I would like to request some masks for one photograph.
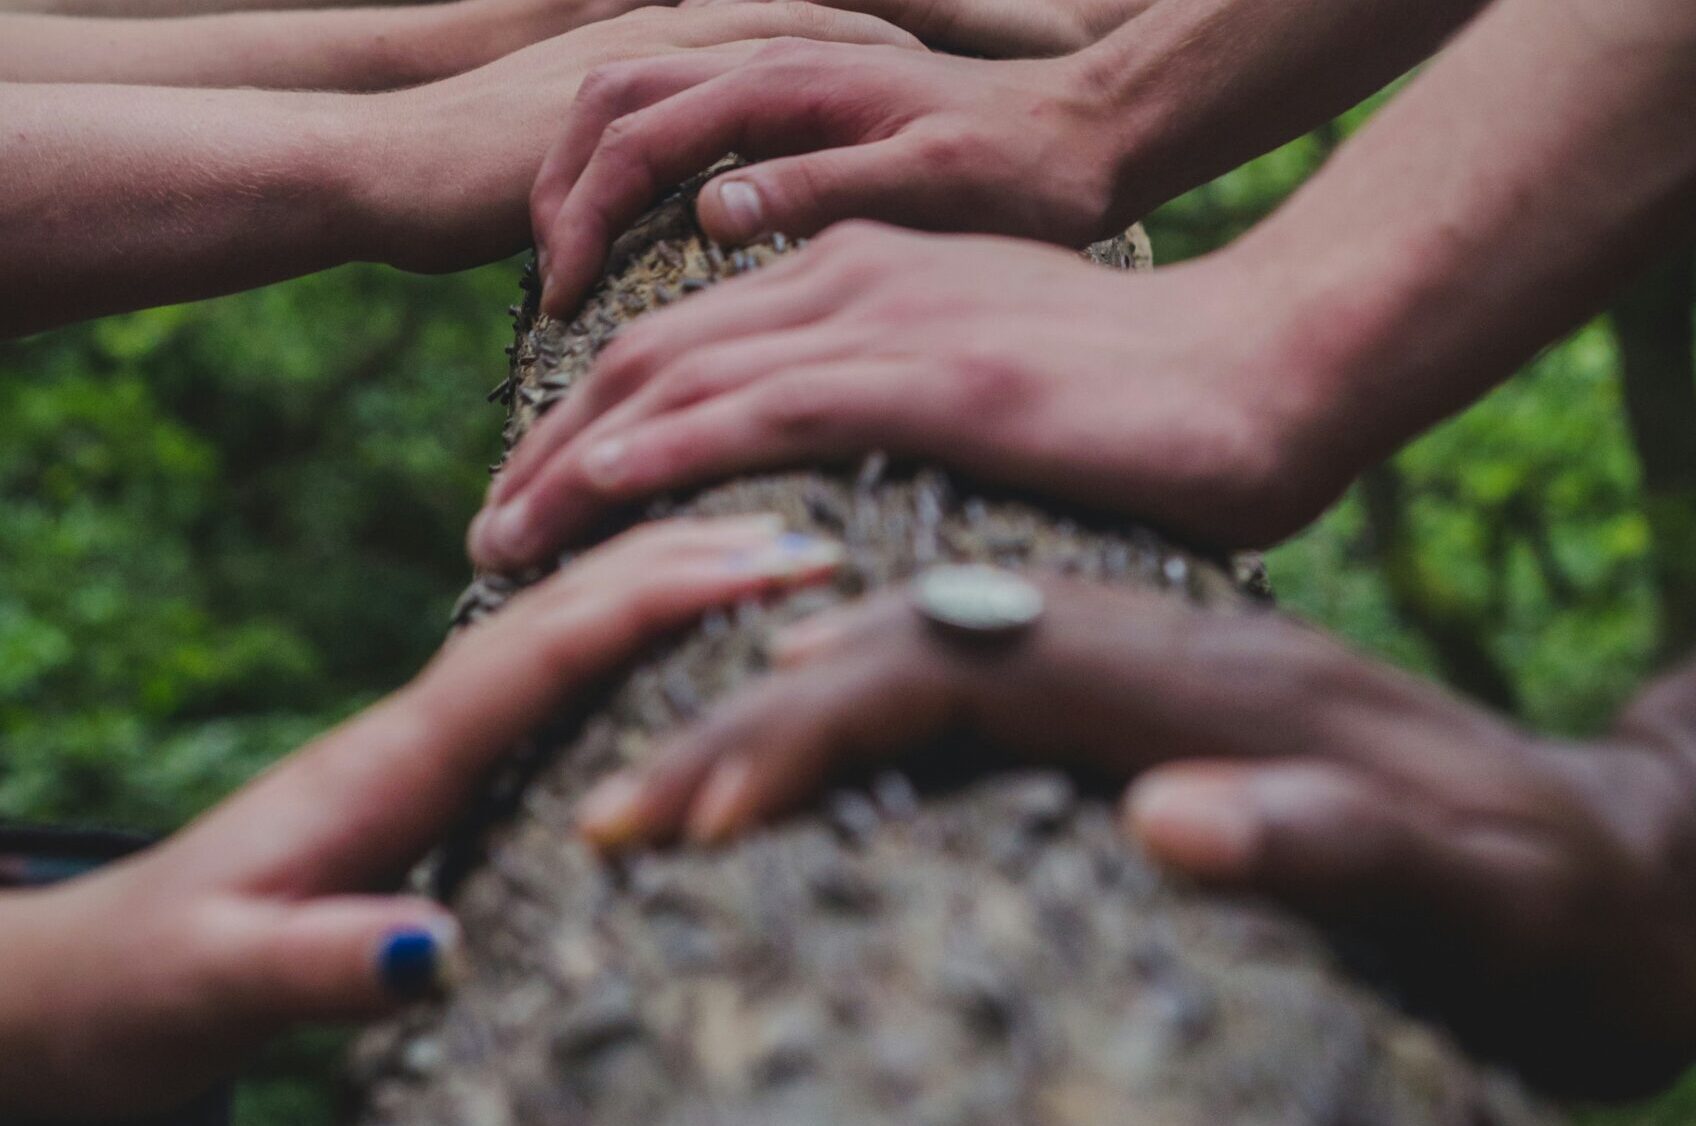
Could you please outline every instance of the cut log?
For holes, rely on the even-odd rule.
[[[419,1126],[952,1123],[1397,1126],[1528,1126],[1560,1121],[1504,1074],[1475,1064],[1438,1028],[1410,1017],[1348,974],[1316,931],[1270,904],[1200,893],[1157,872],[1116,829],[1112,791],[1059,773],[1015,767],[975,746],[951,746],[823,797],[817,807],[725,848],[660,850],[610,862],[595,859],[573,836],[574,804],[588,785],[762,670],[770,630],[807,612],[900,581],[935,561],[980,561],[1154,587],[1222,608],[1253,598],[1251,568],[1182,549],[1142,527],[958,482],[931,468],[890,466],[875,453],[858,467],[755,476],[656,504],[642,515],[779,511],[795,529],[844,540],[851,561],[836,586],[715,615],[623,676],[586,715],[566,716],[519,751],[479,813],[435,860],[430,875],[463,921],[470,959],[466,977],[445,1001],[421,1006],[366,1034],[354,1054],[362,1123]],[[644,219],[615,249],[607,278],[569,325],[538,316],[530,278],[509,380],[499,391],[509,410],[508,445],[588,373],[593,353],[621,322],[791,250],[782,238],[736,253],[707,245],[695,226],[687,190]],[[460,605],[461,624],[497,609],[529,576],[480,575]],[[1141,233],[1091,251],[1108,265],[1147,265]]]

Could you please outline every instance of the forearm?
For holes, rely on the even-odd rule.
[[[61,1069],[52,1047],[61,1041],[53,1010],[54,979],[59,975],[56,955],[63,952],[63,935],[56,944],[50,921],[61,899],[54,891],[0,891],[0,948],[6,951],[5,971],[0,974],[0,1121],[51,1113],[51,1106],[40,1105],[35,1093],[52,1086]]]
[[[373,3],[401,3],[405,0],[0,0],[0,11],[46,13],[85,16],[113,16],[130,18],[186,16],[218,12],[363,7]]]
[[[466,4],[433,7],[365,8],[327,12],[260,12],[201,16],[178,19],[84,18],[54,15],[0,14],[0,81],[97,83],[316,90],[386,89],[427,81],[482,64],[497,54],[494,36],[469,17]]]
[[[1224,254],[1260,275],[1265,292],[1279,294],[1285,331],[1277,362],[1290,377],[1290,400],[1311,403],[1312,447],[1348,476],[1386,455],[1426,426],[1463,406],[1603,304],[1624,278],[1691,229],[1696,191],[1696,10],[1679,0],[1618,6],[1604,0],[1500,0],[1341,152],[1288,206]]]
[[[249,91],[199,91],[128,87],[0,84],[0,201],[0,338],[105,313],[226,293],[329,267],[357,256],[360,227],[355,209],[362,170],[383,154],[361,131],[360,96]]]
[[[1119,109],[1123,161],[1115,201],[1117,222],[1128,223],[1152,208],[1330,120],[1422,60],[1482,6],[1483,0],[1160,0],[1074,59],[1085,69],[1091,87],[1102,89]]]

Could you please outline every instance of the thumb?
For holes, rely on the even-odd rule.
[[[212,973],[224,1004],[256,1025],[273,1026],[304,1020],[352,1020],[378,1015],[402,1003],[438,992],[454,976],[460,959],[460,932],[455,918],[434,901],[413,897],[348,896],[323,898],[299,903],[242,903],[221,921]]]
[[[1255,888],[1324,914],[1345,913],[1388,902],[1411,900],[1465,915],[1477,913],[1499,892],[1487,866],[1433,811],[1389,780],[1336,762],[1308,760],[1251,763],[1222,761],[1181,761],[1147,771],[1130,789],[1124,806],[1127,827],[1156,861],[1205,882]]]
[[[769,160],[721,175],[703,188],[697,199],[697,215],[703,229],[713,240],[734,246],[773,233],[807,237],[838,221],[849,219],[876,219],[912,227],[934,227],[935,201],[912,175],[911,142],[894,138],[867,144],[825,150]]]

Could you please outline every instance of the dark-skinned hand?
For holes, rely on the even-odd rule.
[[[1124,825],[1158,861],[1207,884],[1262,892],[1385,941],[1400,965],[1444,983],[1462,1025],[1562,1083],[1610,1091],[1665,1077],[1696,1054],[1696,838],[1696,669],[1669,680],[1630,709],[1612,737],[1583,747],[1539,739],[1412,677],[1373,663],[1271,612],[1201,612],[1166,596],[1051,580],[1045,615],[1026,638],[998,650],[959,644],[926,623],[898,591],[797,623],[775,645],[777,670],[675,737],[645,765],[601,783],[582,806],[582,832],[608,850],[671,838],[717,843],[808,799],[838,767],[893,761],[946,733],[967,733],[1029,760],[1074,765],[1125,777]]]

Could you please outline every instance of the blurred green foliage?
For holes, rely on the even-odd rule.
[[[512,263],[458,276],[423,280],[372,268],[349,268],[234,298],[107,319],[0,346],[0,818],[51,819],[169,831],[273,759],[406,678],[432,651],[467,570],[459,544],[496,447],[499,413],[481,394],[500,377],[509,328],[500,311],[517,293]],[[1595,730],[1651,669],[1657,648],[1657,601],[1637,461],[1621,414],[1615,341],[1601,322],[1546,353],[1485,402],[1414,444],[1377,477],[1377,503],[1357,488],[1312,530],[1269,556],[1283,602],[1392,661],[1436,675],[1449,674],[1433,623],[1449,628],[1525,721],[1566,734]],[[1202,253],[1235,237],[1304,180],[1370,105],[1328,131],[1295,143],[1170,205],[1150,223],[1163,260]],[[288,1040],[259,1060],[239,1102],[242,1123],[302,1126],[330,1120],[327,1084],[340,1039],[317,1033]],[[1651,1109],[1605,1120],[1647,1126],[1696,1119],[1696,1089]]]

